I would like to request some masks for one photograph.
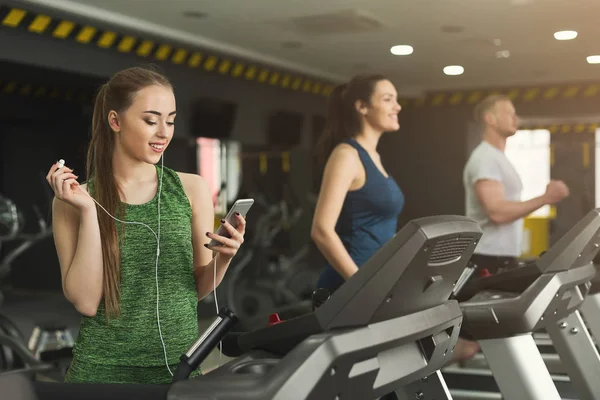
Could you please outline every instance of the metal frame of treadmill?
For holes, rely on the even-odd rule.
[[[575,311],[569,315],[557,324],[550,324],[546,329],[551,339],[562,364],[563,364],[581,400],[596,400],[600,399],[600,356],[582,319],[579,311]]]
[[[545,328],[557,343],[561,360],[565,359],[569,369],[572,382],[584,399],[598,399],[600,391],[599,373],[600,359],[583,325],[577,311],[587,295],[596,272],[592,262],[598,251],[600,240],[600,210],[594,210],[589,213],[545,254],[536,263],[541,275],[521,293],[513,294],[503,292],[485,291],[478,294],[470,300],[460,304],[464,314],[464,326],[470,335],[479,342],[504,398],[508,400],[561,400],[559,395],[532,337],[531,332]],[[566,334],[565,328],[570,325],[577,328],[580,336]]]
[[[591,335],[598,345],[600,346],[600,293],[595,293],[597,294],[588,295],[583,303],[580,308],[580,312],[585,320],[585,322]]]
[[[595,400],[600,399],[600,355],[591,334],[596,335],[596,342],[600,336],[600,299],[598,275],[599,266],[595,264],[596,274],[588,294],[583,302],[577,310],[556,324],[549,325],[546,329],[552,341],[554,347],[574,386],[582,400]]]
[[[600,346],[600,264],[595,264],[596,268],[596,276],[592,282],[592,286],[588,295],[580,308],[580,312],[587,325],[589,331],[598,346]]]
[[[457,301],[449,299],[454,286],[464,271],[481,235],[481,230],[475,222],[462,216],[436,216],[411,221],[387,243],[315,312],[243,335],[238,342],[248,352],[204,376],[174,384],[168,394],[168,400],[255,400],[361,400],[378,397],[395,390],[402,399],[428,398],[435,393],[436,400],[452,399],[439,369],[449,361],[457,341],[463,316]]]

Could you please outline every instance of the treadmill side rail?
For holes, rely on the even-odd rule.
[[[557,353],[569,376],[574,387],[582,400],[596,400],[600,399],[600,356],[588,332],[578,311],[575,311],[564,320],[556,324],[547,327],[547,331],[551,338]]]
[[[560,396],[531,334],[501,339],[481,340],[479,343],[504,399],[509,400],[561,400]]]
[[[600,344],[600,293],[597,293],[590,296],[587,296],[585,300],[580,309],[582,315],[587,325],[591,335],[595,339],[596,343]]]
[[[476,340],[504,338],[527,333],[542,329],[566,317],[580,306],[589,290],[591,280],[596,273],[595,268],[591,263],[577,268],[553,274],[543,274],[524,292],[517,296],[505,296],[501,293],[480,293],[472,299],[460,304],[464,314],[464,330]]]
[[[418,381],[416,381],[400,389],[395,392],[399,400],[408,400],[421,399],[425,400],[429,399],[444,400],[453,400],[450,392],[440,370],[438,370],[433,374]]]

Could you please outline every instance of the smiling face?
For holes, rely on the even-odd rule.
[[[397,92],[393,84],[388,80],[381,80],[376,83],[368,105],[358,101],[357,106],[359,112],[363,118],[363,124],[369,126],[375,130],[382,132],[398,131],[400,127],[398,120],[398,115],[402,107],[398,104],[397,97]]]
[[[158,163],[162,154],[166,149],[173,136],[176,107],[174,94],[171,88],[160,85],[153,85],[142,89],[135,94],[130,107],[119,113],[113,110],[109,112],[108,118],[110,126],[117,135],[116,150],[124,153],[130,158],[152,164]]]

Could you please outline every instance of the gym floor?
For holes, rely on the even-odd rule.
[[[1,306],[0,312],[14,322],[27,340],[29,339],[35,326],[45,322],[59,323],[66,326],[75,339],[79,329],[80,319],[80,315],[75,309],[64,297],[62,293],[50,292],[33,292],[18,290],[14,291],[3,291],[5,298]],[[202,365],[203,371],[208,371],[217,367],[227,362],[230,359],[221,354],[218,350],[214,350],[205,361]],[[206,318],[199,320],[199,327],[201,333],[213,322],[213,319]]]

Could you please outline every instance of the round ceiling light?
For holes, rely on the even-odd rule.
[[[590,64],[600,64],[600,55],[592,55],[587,57],[587,62]]]
[[[443,71],[445,73],[444,74],[452,76],[461,75],[464,73],[464,69],[462,66],[458,65],[451,65],[444,67]]]
[[[394,55],[409,55],[413,53],[413,47],[409,45],[398,45],[391,47],[390,52]]]
[[[554,38],[557,40],[570,40],[575,39],[578,35],[577,31],[567,30],[565,31],[559,31],[554,33]]]

